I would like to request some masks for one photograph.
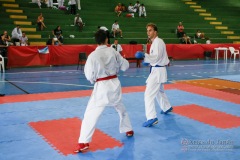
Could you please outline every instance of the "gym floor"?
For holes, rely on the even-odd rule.
[[[210,160],[239,160],[240,154],[240,61],[208,60],[190,60],[188,61],[172,61],[171,66],[167,68],[168,72],[168,82],[164,86],[174,111],[166,115],[160,114],[160,107],[156,105],[159,123],[149,128],[142,127],[142,123],[146,120],[144,108],[144,96],[145,82],[149,73],[149,67],[135,68],[135,63],[125,72],[120,72],[118,76],[123,88],[123,101],[129,114],[135,133],[134,137],[128,138],[124,134],[120,134],[118,129],[119,119],[115,110],[108,106],[100,118],[89,150],[83,153],[72,153],[77,144],[81,123],[93,86],[86,80],[82,70],[77,70],[77,66],[63,66],[20,68],[13,68],[0,75],[0,93],[5,93],[6,97],[0,97],[0,160],[7,160],[128,160],[200,160],[205,159]]]

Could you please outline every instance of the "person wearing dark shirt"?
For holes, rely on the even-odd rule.
[[[53,34],[55,38],[56,37],[62,44],[63,42],[63,36],[62,35],[63,33],[60,26],[57,26],[56,29],[53,30]]]
[[[7,68],[7,60],[8,62],[7,55],[7,46],[8,46],[5,40],[5,38],[4,34],[2,34],[0,40],[0,53],[2,56],[3,58],[4,56],[4,66],[6,70]]]

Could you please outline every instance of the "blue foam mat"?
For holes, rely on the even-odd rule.
[[[125,159],[138,160],[173,159],[185,160],[186,159],[194,159],[198,160],[207,159],[237,159],[240,155],[239,149],[240,143],[239,133],[240,127],[231,129],[220,129],[179,115],[172,113],[168,115],[158,114],[159,123],[153,127],[149,128],[142,127],[141,124],[146,120],[144,111],[143,92],[138,93],[131,93],[123,94],[123,101],[126,106],[128,112],[134,128],[135,134],[133,138],[127,138],[124,134],[120,134],[118,128],[119,119],[115,110],[110,107],[105,110],[98,123],[97,128],[124,143],[123,147],[116,147],[112,149],[108,149],[94,152],[89,152],[82,154],[64,156],[60,154],[55,150],[29,127],[27,123],[34,121],[40,121],[56,119],[78,117],[82,119],[89,97],[77,98],[68,98],[64,99],[27,102],[3,104],[0,105],[0,135],[1,139],[0,144],[0,155],[5,160],[26,160],[30,159],[75,160],[79,159],[84,160],[92,160],[96,159],[113,160]],[[235,112],[239,105],[228,102],[186,92],[177,90],[167,90],[166,92],[173,106],[177,106],[189,104],[195,104],[214,109],[235,115],[240,116],[240,112]],[[230,140],[233,144],[226,145],[222,145],[222,147],[233,147],[229,150],[224,149],[220,151],[212,150],[203,151],[199,150],[193,150],[194,147],[220,147],[217,143],[219,141],[226,141]],[[212,145],[191,145],[190,141],[212,142]],[[158,112],[160,112],[158,105],[157,107]]]

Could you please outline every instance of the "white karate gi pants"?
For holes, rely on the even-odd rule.
[[[143,14],[145,18],[146,16],[146,10],[141,8],[140,6],[139,11],[139,16],[140,18]]]
[[[147,80],[147,83],[144,97],[145,105],[145,112],[147,120],[153,119],[157,117],[157,114],[155,106],[155,99],[156,99],[160,107],[164,112],[171,108],[168,98],[165,93],[164,90],[163,84],[166,80],[166,68],[164,67],[157,68],[159,67],[153,67],[152,70],[154,70],[150,74]]]
[[[121,101],[121,87],[120,82],[117,77],[116,79],[112,79],[105,81],[100,81],[96,83],[95,83],[93,92],[86,109],[82,123],[81,127],[80,136],[78,142],[81,143],[89,143],[92,139],[93,134],[95,130],[96,124],[97,123],[99,118],[106,107],[107,106],[113,106],[118,113],[119,115],[120,120],[119,129],[120,133],[128,132],[129,131],[133,130],[131,124],[129,117],[124,105]],[[112,90],[109,93],[108,90]]]

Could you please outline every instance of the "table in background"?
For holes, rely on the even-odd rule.
[[[218,61],[219,51],[223,51],[224,53],[224,59],[227,60],[227,54],[228,48],[224,47],[217,47],[219,48],[214,48],[215,52],[215,59],[217,59]]]

